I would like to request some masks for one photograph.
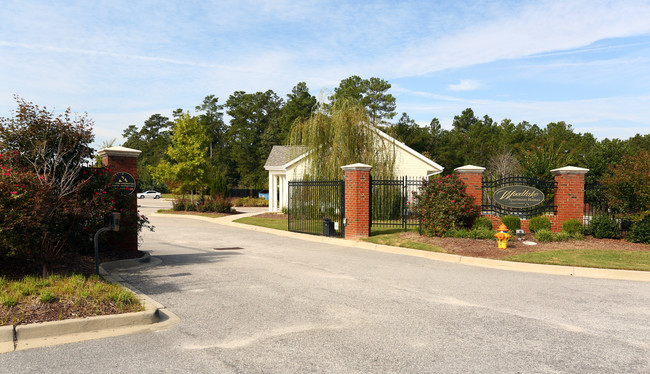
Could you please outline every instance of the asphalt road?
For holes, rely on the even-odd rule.
[[[98,373],[386,373],[650,373],[650,283],[606,280],[525,273],[488,269],[294,239],[188,219],[155,216],[151,219],[157,231],[145,234],[143,248],[162,260],[161,265],[128,270],[122,277],[182,318],[179,326],[166,330],[10,353],[0,355],[0,372],[15,373]],[[145,214],[165,202],[146,200],[141,209]]]

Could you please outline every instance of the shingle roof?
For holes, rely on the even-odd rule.
[[[273,146],[271,151],[264,166],[265,167],[279,167],[284,165],[290,161],[300,156],[306,151],[306,147],[300,146]]]

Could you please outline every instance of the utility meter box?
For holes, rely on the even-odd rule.
[[[119,231],[120,229],[120,223],[121,213],[117,212],[111,212],[109,216],[109,230],[112,231]]]

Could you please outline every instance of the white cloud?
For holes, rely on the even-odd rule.
[[[646,1],[552,1],[536,2],[514,12],[503,8],[501,17],[484,22],[479,22],[449,35],[437,35],[405,48],[403,53],[397,54],[398,58],[393,60],[395,73],[399,76],[414,76],[447,69],[474,65],[504,59],[517,58],[546,52],[565,50],[586,46],[597,41],[609,38],[616,38],[650,33],[650,4]]]
[[[471,91],[476,90],[482,87],[482,85],[477,81],[466,79],[462,79],[459,83],[455,84],[451,84],[447,86],[449,90],[456,91]]]

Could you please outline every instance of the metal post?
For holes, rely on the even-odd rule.
[[[107,231],[110,231],[110,228],[106,227],[102,228],[100,228],[96,233],[94,237],[95,265],[96,274],[99,275],[99,261],[98,250],[99,252],[98,243],[98,239],[100,234]]]

